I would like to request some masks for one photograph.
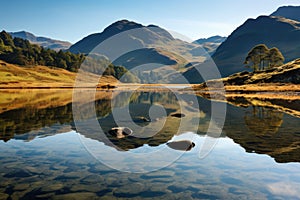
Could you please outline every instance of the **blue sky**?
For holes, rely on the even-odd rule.
[[[107,26],[115,21],[122,19],[129,19],[146,25],[151,24],[155,24],[167,29],[180,33],[190,38],[195,39],[217,35],[227,36],[236,28],[249,18],[255,18],[260,15],[268,15],[274,11],[280,6],[285,5],[300,5],[300,0],[245,0],[241,1],[233,0],[136,0],[18,0],[2,0],[0,4],[1,5],[0,20],[0,28],[9,31],[16,31],[25,30],[33,33],[39,36],[45,36],[57,39],[69,41],[73,43],[92,33],[100,32]]]

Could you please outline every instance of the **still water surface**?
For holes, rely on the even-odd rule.
[[[67,91],[39,91],[31,92],[1,91],[0,140],[0,199],[94,199],[125,199],[129,198],[138,199],[270,199],[300,199],[300,153],[299,100],[265,100],[236,98],[226,105],[227,112],[222,134],[209,154],[203,158],[198,157],[206,137],[206,133],[211,117],[211,101],[197,96],[198,103],[192,102],[187,94],[180,100],[171,92],[136,92],[132,93],[120,92],[113,95],[111,91],[100,91],[96,93],[95,109],[98,122],[111,143],[105,142],[102,137],[92,130],[79,130],[74,123],[72,111],[72,95]],[[158,127],[160,120],[164,121],[157,134],[145,137],[127,137],[119,139],[107,133],[111,128],[117,126],[111,111],[113,103],[115,109],[122,109],[129,104],[130,121],[123,120],[125,124],[132,121],[138,126],[132,129],[136,133],[143,134],[143,128],[153,123]],[[100,162],[103,157],[98,157],[101,152],[113,160],[121,158],[114,157],[116,152],[120,155],[147,153],[164,151],[168,156],[177,155],[176,159],[153,171],[145,164],[127,158],[115,163]],[[196,145],[186,151],[170,148],[166,143],[188,137]],[[164,118],[150,116],[149,110],[161,105],[165,108]],[[149,173],[131,173],[118,170],[126,166]],[[89,111],[81,113],[84,118],[89,119]],[[186,115],[180,117],[174,115],[180,111]],[[91,150],[88,143],[96,147],[97,152]],[[181,130],[183,118],[187,122]],[[199,106],[200,112],[194,112]],[[164,159],[170,161],[169,156]],[[129,102],[123,100],[129,98]]]

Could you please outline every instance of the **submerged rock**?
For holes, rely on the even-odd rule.
[[[195,145],[196,144],[188,140],[179,140],[181,141],[177,141],[169,142],[168,141],[167,146],[173,149],[183,151],[190,151]]]
[[[152,121],[148,118],[141,116],[137,117],[133,120],[138,123],[150,122]]]
[[[170,115],[173,117],[181,118],[185,117],[185,114],[181,113],[175,113]]]
[[[123,138],[127,136],[132,134],[133,131],[130,128],[126,127],[116,127],[112,128],[109,132],[109,134],[110,134],[118,138]]]

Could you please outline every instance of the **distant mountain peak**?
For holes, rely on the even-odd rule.
[[[216,36],[212,36],[207,38],[201,38],[195,41],[195,43],[202,44],[209,42],[217,43],[221,43],[226,40],[227,37],[220,36],[218,35],[214,35]]]
[[[14,32],[13,32],[8,33],[14,37],[19,37],[23,39],[26,39],[32,42],[36,42],[36,36],[33,34],[29,32],[22,30],[24,31]]]
[[[105,28],[103,32],[111,31],[116,32],[124,31],[136,28],[140,28],[144,27],[143,25],[135,22],[124,19],[117,21],[113,23],[106,28]]]
[[[148,25],[147,27],[160,28],[159,26],[152,24]]]

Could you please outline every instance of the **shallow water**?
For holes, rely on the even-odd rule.
[[[290,109],[297,110],[298,100],[287,103],[283,101],[268,107],[245,105],[240,107],[220,102],[212,102],[203,98],[169,92],[120,92],[110,96],[108,91],[101,91],[92,109],[88,103],[80,103],[78,108],[80,112],[73,110],[71,102],[72,98],[53,98],[53,94],[34,95],[29,92],[34,99],[21,97],[15,98],[2,105],[0,116],[0,153],[1,162],[0,169],[0,199],[65,199],[69,198],[82,199],[144,198],[159,199],[297,199],[300,195],[300,135],[299,118],[291,114]],[[210,109],[214,106],[227,109],[222,134],[214,138],[208,137],[207,131],[210,123],[215,127],[223,127],[219,116],[214,117]],[[114,126],[129,126],[135,135],[119,139],[107,133]],[[170,148],[166,143],[181,140],[194,142],[195,146],[186,151]],[[172,117],[173,113],[183,113],[182,118]],[[13,106],[17,98],[24,106]],[[209,152],[201,156],[205,144]],[[94,123],[95,117],[103,132]],[[287,108],[289,115],[281,108]],[[81,115],[72,115],[77,112]],[[121,114],[128,111],[126,115]]]

